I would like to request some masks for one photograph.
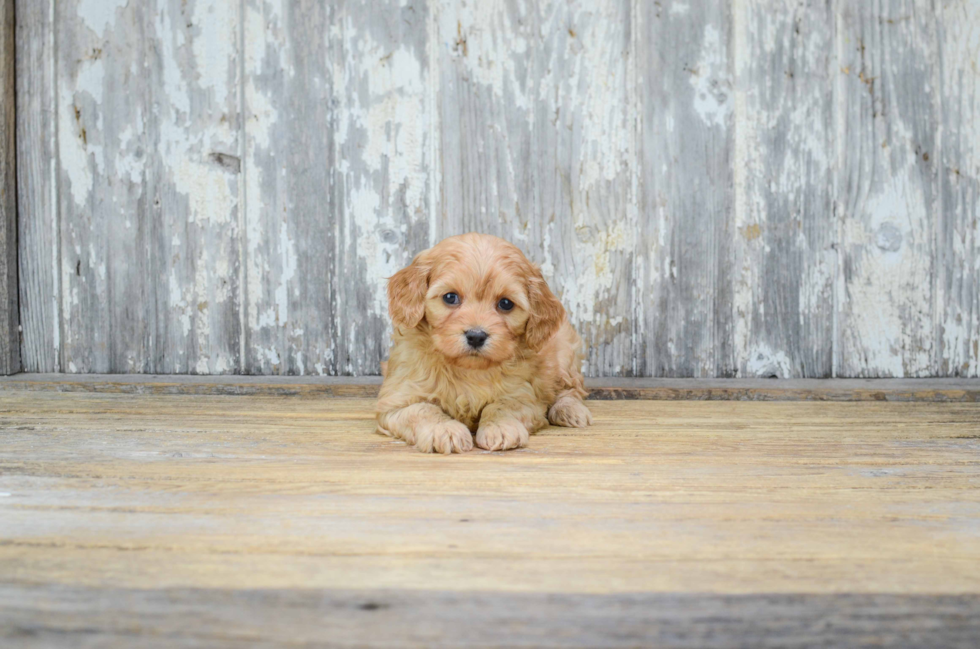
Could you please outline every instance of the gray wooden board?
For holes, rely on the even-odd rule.
[[[586,378],[589,399],[598,400],[646,399],[651,400],[818,401],[980,402],[980,380],[959,378],[931,379],[715,379],[608,378]],[[377,397],[381,377],[280,376],[93,375],[39,374],[19,374],[11,377],[0,377],[0,391],[85,392],[101,393],[266,396],[337,397]]]
[[[51,3],[34,0],[16,0],[17,36],[17,150],[20,320],[23,331],[21,351],[24,370],[30,372],[61,372],[61,331],[58,215],[56,201],[56,143],[54,51],[54,33]]]
[[[734,153],[735,220],[733,280],[735,284],[733,318],[738,377],[827,377],[832,375],[834,271],[836,267],[835,232],[832,226],[834,138],[833,97],[827,90],[834,78],[834,16],[831,3],[755,1],[737,4],[733,14],[735,86],[733,107],[735,118]]]
[[[388,326],[385,280],[429,244],[431,116],[427,89],[431,84],[427,50],[428,13],[424,3],[359,0],[331,3],[266,1],[246,3],[245,32],[246,170],[246,372],[284,374],[376,374],[387,351]]]
[[[980,202],[980,78],[977,67],[980,54],[980,4],[963,1],[943,3],[938,36],[942,66],[941,93],[943,131],[940,167],[941,209],[938,225],[937,254],[937,318],[940,338],[937,349],[935,373],[950,376],[977,376],[980,372]]]
[[[642,25],[641,50],[637,54],[642,77],[642,131],[640,260],[643,268],[638,292],[644,315],[639,325],[640,375],[706,377],[735,375],[733,311],[733,119],[732,4],[719,0],[698,0],[688,3],[641,3],[640,21]]]
[[[19,259],[24,368],[30,371],[376,375],[388,343],[384,281],[417,252],[448,235],[476,229],[510,238],[541,265],[586,342],[588,375],[686,377],[977,376],[980,371],[980,239],[978,235],[976,65],[980,16],[975,3],[898,0],[876,3],[703,0],[507,3],[246,0],[240,3],[199,0],[17,2]]]
[[[0,374],[11,374],[21,370],[18,299],[17,220],[16,196],[17,192],[16,152],[15,73],[15,29],[14,0],[0,0]]]
[[[980,631],[980,597],[973,595],[830,594],[750,594],[740,595],[648,593],[605,595],[542,593],[400,591],[160,589],[156,590],[5,584],[0,587],[0,638],[24,648],[59,647],[234,647],[245,645],[256,647],[646,647],[720,649],[743,647],[854,647],[915,648],[928,646],[973,649]]]
[[[839,161],[837,191],[841,263],[838,291],[839,316],[838,373],[847,376],[927,376],[932,374],[935,349],[935,228],[939,207],[939,76],[936,12],[929,0],[891,0],[880,3],[844,3],[839,9],[837,47],[840,71],[837,76]]]
[[[57,6],[57,95],[63,338],[63,367],[71,372],[142,372],[219,373],[236,371],[239,367],[237,265],[238,168],[227,161],[239,153],[238,9],[230,3],[159,0],[149,3],[90,3],[70,0]]]
[[[441,56],[441,117],[439,137],[442,166],[437,238],[472,231],[488,232],[514,241],[538,264],[574,320],[587,348],[586,371],[593,376],[626,375],[634,373],[633,272],[636,219],[630,181],[636,153],[631,112],[636,86],[633,71],[631,7],[629,1],[593,2],[569,2],[448,4],[440,15],[437,35]]]

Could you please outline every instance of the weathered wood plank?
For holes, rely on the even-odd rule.
[[[673,400],[800,401],[980,402],[980,381],[972,379],[785,379],[777,381],[754,379],[676,379],[604,377],[585,379],[590,400]],[[207,376],[22,374],[8,378],[0,377],[0,391],[26,390],[37,391],[172,395],[217,395],[376,398],[381,381],[381,377],[279,376]]]
[[[642,94],[641,216],[639,262],[642,266],[638,297],[643,312],[639,325],[639,375],[661,376],[726,377],[735,375],[733,311],[733,260],[735,231],[733,217],[733,102],[732,19],[730,3],[713,0],[698,0],[690,2],[641,3],[642,50],[638,57],[643,77]]]
[[[782,594],[896,593],[933,595],[980,594],[980,546],[975,542],[980,511],[977,423],[980,404],[591,402],[596,425],[584,430],[546,428],[522,451],[431,457],[374,433],[373,400],[192,397],[7,392],[3,394],[0,422],[5,439],[0,448],[0,579],[6,586],[52,585],[98,589],[162,589],[401,590],[555,594]]]
[[[21,368],[18,295],[17,204],[16,117],[15,13],[14,0],[0,0],[0,374],[6,375],[19,372]]]
[[[338,161],[335,154],[335,124],[334,69],[329,34],[339,9],[337,3],[264,0],[246,3],[244,61],[246,223],[243,245],[245,269],[245,346],[243,372],[257,374],[335,374],[337,286],[348,279],[336,274],[337,214],[334,175]]]
[[[238,367],[237,236],[238,170],[238,10],[232,4],[215,1],[158,0],[152,3],[105,3],[71,2],[58,5],[58,99],[64,368],[71,372],[229,372]]]
[[[441,117],[439,139],[442,164],[441,205],[436,239],[473,230],[495,234],[520,245],[532,260],[541,264],[545,275],[565,305],[587,348],[586,372],[598,376],[633,374],[634,282],[633,273],[636,212],[632,207],[631,171],[636,151],[631,113],[634,94],[631,2],[599,2],[578,0],[574,2],[443,4],[438,17],[441,67]]]
[[[146,350],[142,372],[220,374],[240,371],[240,315],[239,268],[241,143],[240,138],[241,17],[239,3],[222,0],[155,0],[143,8],[147,38],[143,45],[149,77],[147,135],[142,207],[149,226],[140,243],[149,254],[149,278],[126,278],[150,297],[146,306],[150,328],[141,332]],[[121,305],[122,318],[140,317]],[[131,151],[136,171],[140,154],[138,148]]]
[[[733,18],[735,71],[734,112],[735,128],[733,161],[735,202],[734,271],[734,335],[738,377],[826,377],[832,374],[834,289],[836,227],[833,216],[834,108],[832,89],[835,24],[832,3],[756,0],[735,5]]]
[[[214,648],[249,646],[360,647],[657,647],[667,649],[716,649],[786,646],[917,648],[929,646],[972,649],[980,632],[980,595],[823,594],[763,595],[650,594],[644,593],[608,595],[385,590],[230,590],[173,588],[156,590],[35,585],[0,585],[0,635],[22,648],[73,646],[83,631],[88,644],[105,648],[156,647],[208,646]]]
[[[427,97],[432,81],[427,60],[427,9],[423,2],[396,3],[385,0],[353,0],[333,4],[267,1],[249,5],[246,23],[246,67],[248,215],[247,247],[248,341],[246,371],[257,373],[306,374],[378,374],[380,359],[387,354],[387,309],[385,280],[429,244],[431,111]]]
[[[842,261],[837,289],[839,308],[837,376],[927,376],[933,374],[936,336],[935,321],[936,226],[939,208],[938,141],[940,88],[936,18],[933,3],[927,0],[890,0],[878,3],[844,3],[839,7],[837,44],[840,69],[836,88],[839,96],[837,205]]]
[[[942,217],[938,228],[937,289],[939,336],[935,374],[945,376],[980,376],[980,225],[977,218],[980,213],[980,77],[977,72],[980,53],[980,7],[975,2],[961,1],[943,3],[938,39],[943,73],[940,91],[942,108],[942,153],[940,170]]]
[[[431,19],[427,2],[416,0],[346,0],[339,10],[336,33],[331,38],[334,65],[339,74],[335,80],[337,111],[333,116],[338,164],[334,176],[338,224],[337,259],[338,295],[337,310],[332,314],[336,322],[335,365],[337,374],[376,374],[388,352],[390,326],[387,313],[386,280],[430,243],[430,218],[433,207],[433,141],[437,117],[430,94],[438,92],[430,51],[438,44],[430,43]]]
[[[17,143],[19,284],[21,325],[23,329],[22,360],[26,372],[61,372],[60,257],[60,239],[57,206],[57,171],[54,30],[54,1],[16,0],[17,38]]]

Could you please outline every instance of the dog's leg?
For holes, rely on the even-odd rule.
[[[470,451],[473,446],[473,436],[465,425],[453,419],[443,412],[441,408],[431,403],[418,403],[383,413],[379,417],[378,432],[404,440],[406,443],[415,445],[417,449],[423,452],[436,452],[445,454]]]
[[[513,400],[490,403],[483,409],[475,439],[477,447],[493,451],[523,447],[527,444],[530,434],[545,426],[547,422],[544,416],[544,407],[536,402],[529,403]]]
[[[548,412],[548,419],[553,425],[566,427],[581,428],[591,425],[592,421],[591,413],[579,396],[572,391],[568,390],[559,394]]]

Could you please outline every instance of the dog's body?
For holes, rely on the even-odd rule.
[[[591,415],[582,401],[586,394],[581,371],[581,341],[571,326],[560,302],[549,290],[540,273],[515,246],[490,235],[467,234],[448,239],[418,255],[411,264],[391,278],[388,288],[389,306],[394,326],[393,344],[378,402],[378,432],[405,440],[422,451],[447,453],[471,450],[474,432],[477,446],[490,450],[502,450],[526,445],[529,435],[550,423],[579,428],[591,424]]]

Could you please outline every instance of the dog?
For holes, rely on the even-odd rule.
[[[569,322],[564,307],[548,287],[538,266],[533,265],[517,247],[495,236],[474,233],[451,237],[418,254],[410,265],[393,275],[388,282],[388,304],[393,326],[393,343],[386,366],[377,408],[378,433],[403,440],[423,452],[453,453],[469,451],[475,446],[492,452],[526,446],[530,434],[550,424],[568,427],[585,427],[592,423],[591,413],[582,400],[586,395],[581,368],[583,357],[581,340]]]

